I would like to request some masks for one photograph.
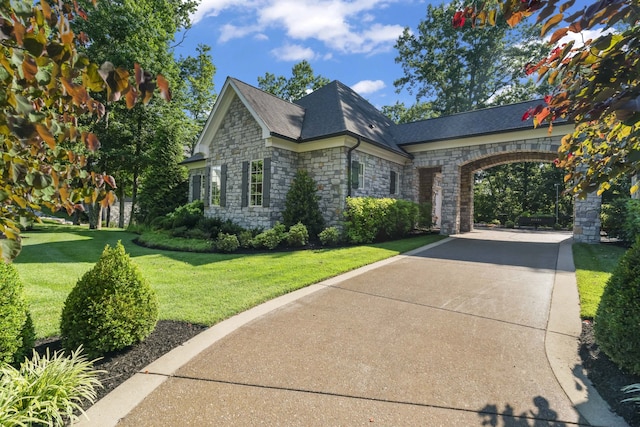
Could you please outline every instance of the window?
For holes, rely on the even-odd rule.
[[[396,171],[391,171],[390,174],[390,194],[393,195],[399,194],[399,175]]]
[[[221,206],[221,166],[213,166],[211,169],[211,196],[210,201],[211,205],[217,206]]]
[[[263,198],[263,160],[255,160],[251,162],[249,172],[249,206],[262,206]]]
[[[203,186],[202,183],[203,179],[201,174],[195,174],[191,176],[191,201],[200,200],[202,196],[202,190]]]
[[[357,174],[358,172],[358,178],[359,188],[365,188],[365,183],[364,179],[365,171],[364,173],[365,167],[363,163],[358,163],[358,169]]]

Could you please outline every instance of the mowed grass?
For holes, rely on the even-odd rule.
[[[585,319],[593,319],[596,313],[600,300],[608,279],[622,256],[627,249],[619,246],[604,244],[573,244],[573,250],[574,262],[576,269],[576,279],[577,279],[581,310],[581,317]]]
[[[157,292],[160,306],[159,317],[163,320],[176,320],[207,325],[212,325],[270,299],[351,270],[422,246],[440,240],[442,236],[430,235],[371,245],[342,248],[244,255],[164,251],[140,247],[132,242],[136,235],[122,230],[89,230],[85,227],[61,226],[44,226],[23,235],[23,250],[14,263],[25,285],[26,293],[38,338],[58,335],[60,315],[65,299],[79,278],[96,263],[106,244],[113,246],[120,240],[143,275]]]

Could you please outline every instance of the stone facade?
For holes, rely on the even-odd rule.
[[[600,230],[601,224],[600,217],[601,197],[595,192],[588,194],[585,199],[576,198],[574,201],[574,240],[579,243],[600,243]]]

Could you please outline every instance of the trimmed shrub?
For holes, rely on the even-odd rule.
[[[431,203],[425,202],[419,204],[419,208],[418,227],[430,229],[433,225],[432,211],[432,207]]]
[[[345,217],[345,233],[349,241],[356,244],[400,238],[406,235],[416,224],[419,214],[419,207],[415,203],[399,199],[364,197],[359,198],[347,198]]]
[[[0,426],[65,425],[78,419],[77,414],[83,411],[81,405],[83,401],[94,402],[97,397],[96,388],[102,386],[97,377],[100,371],[93,370],[92,365],[81,353],[81,348],[66,357],[60,352],[42,357],[34,352],[32,359],[26,359],[17,370],[9,365],[0,366]]]
[[[223,233],[218,233],[217,239],[215,243],[215,247],[218,251],[226,253],[230,253],[235,251],[239,248],[239,243],[238,239],[236,235]]]
[[[629,199],[620,197],[613,200],[607,204],[602,204],[600,213],[601,225],[601,229],[606,232],[608,236],[614,238],[625,239],[624,224],[626,216],[626,206]]]
[[[186,227],[187,228],[194,228],[199,221],[204,217],[204,204],[202,200],[197,200],[177,208],[166,217],[173,221],[172,228]]]
[[[63,346],[68,350],[82,346],[90,358],[101,356],[109,352],[120,350],[141,341],[151,333],[158,319],[158,303],[155,293],[140,273],[136,265],[132,263],[122,244],[120,242],[113,248],[107,245],[95,266],[82,276],[70,293],[65,302],[62,313],[60,326]]]
[[[309,234],[306,226],[302,223],[298,223],[290,227],[289,231],[286,236],[286,238],[288,245],[294,247],[298,247],[305,246],[309,241]]]
[[[245,248],[250,248],[253,237],[254,237],[252,232],[248,230],[243,230],[245,231],[240,232],[237,236],[240,247]]]
[[[314,237],[324,228],[324,220],[318,204],[320,198],[317,194],[317,185],[306,170],[299,170],[296,175],[286,196],[285,204],[285,208],[283,212],[283,222],[288,228],[300,222],[305,225],[310,235]]]
[[[252,246],[256,248],[265,248],[271,250],[277,248],[280,244],[286,237],[286,227],[278,222],[277,222],[275,226],[271,229],[265,231],[257,235],[252,241]]]
[[[505,223],[505,227],[508,228],[512,229],[515,228],[515,222],[511,220],[507,220]]]
[[[335,227],[328,227],[323,230],[318,236],[319,239],[323,246],[333,246],[337,245],[340,241],[340,231]]]
[[[596,341],[600,347],[620,368],[633,374],[640,375],[640,239],[633,245],[623,256],[608,281],[603,293],[594,321],[594,330]]]
[[[196,228],[202,231],[210,236],[217,236],[221,230],[222,225],[222,221],[220,218],[210,217],[203,217],[196,223]]]
[[[5,362],[10,364],[22,361],[30,352],[35,339],[35,332],[24,294],[23,284],[20,280],[16,268],[11,264],[7,264],[0,260],[0,363]]]

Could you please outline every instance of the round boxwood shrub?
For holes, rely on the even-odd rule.
[[[594,330],[596,341],[601,349],[621,368],[636,375],[640,375],[640,239],[625,253],[609,279],[602,296],[594,321]]]
[[[309,234],[306,226],[302,223],[298,223],[290,227],[289,231],[286,238],[288,245],[292,247],[298,247],[305,246],[309,241]]]
[[[332,226],[324,229],[318,236],[320,241],[323,246],[336,246],[340,241],[341,235],[340,237],[340,232],[336,227]]]
[[[122,244],[118,242],[114,249],[107,245],[96,265],[79,280],[67,298],[63,308],[60,327],[63,345],[68,351],[83,345],[88,357],[97,357],[113,351],[121,350],[146,338],[153,330],[158,318],[158,306],[156,294],[131,261]]]
[[[5,362],[11,364],[21,362],[31,350],[35,339],[35,333],[24,295],[23,285],[14,266],[0,260],[0,363]]]
[[[219,233],[216,240],[215,244],[215,248],[220,252],[229,253],[233,252],[237,250],[239,246],[239,241],[236,235],[223,233]]]

